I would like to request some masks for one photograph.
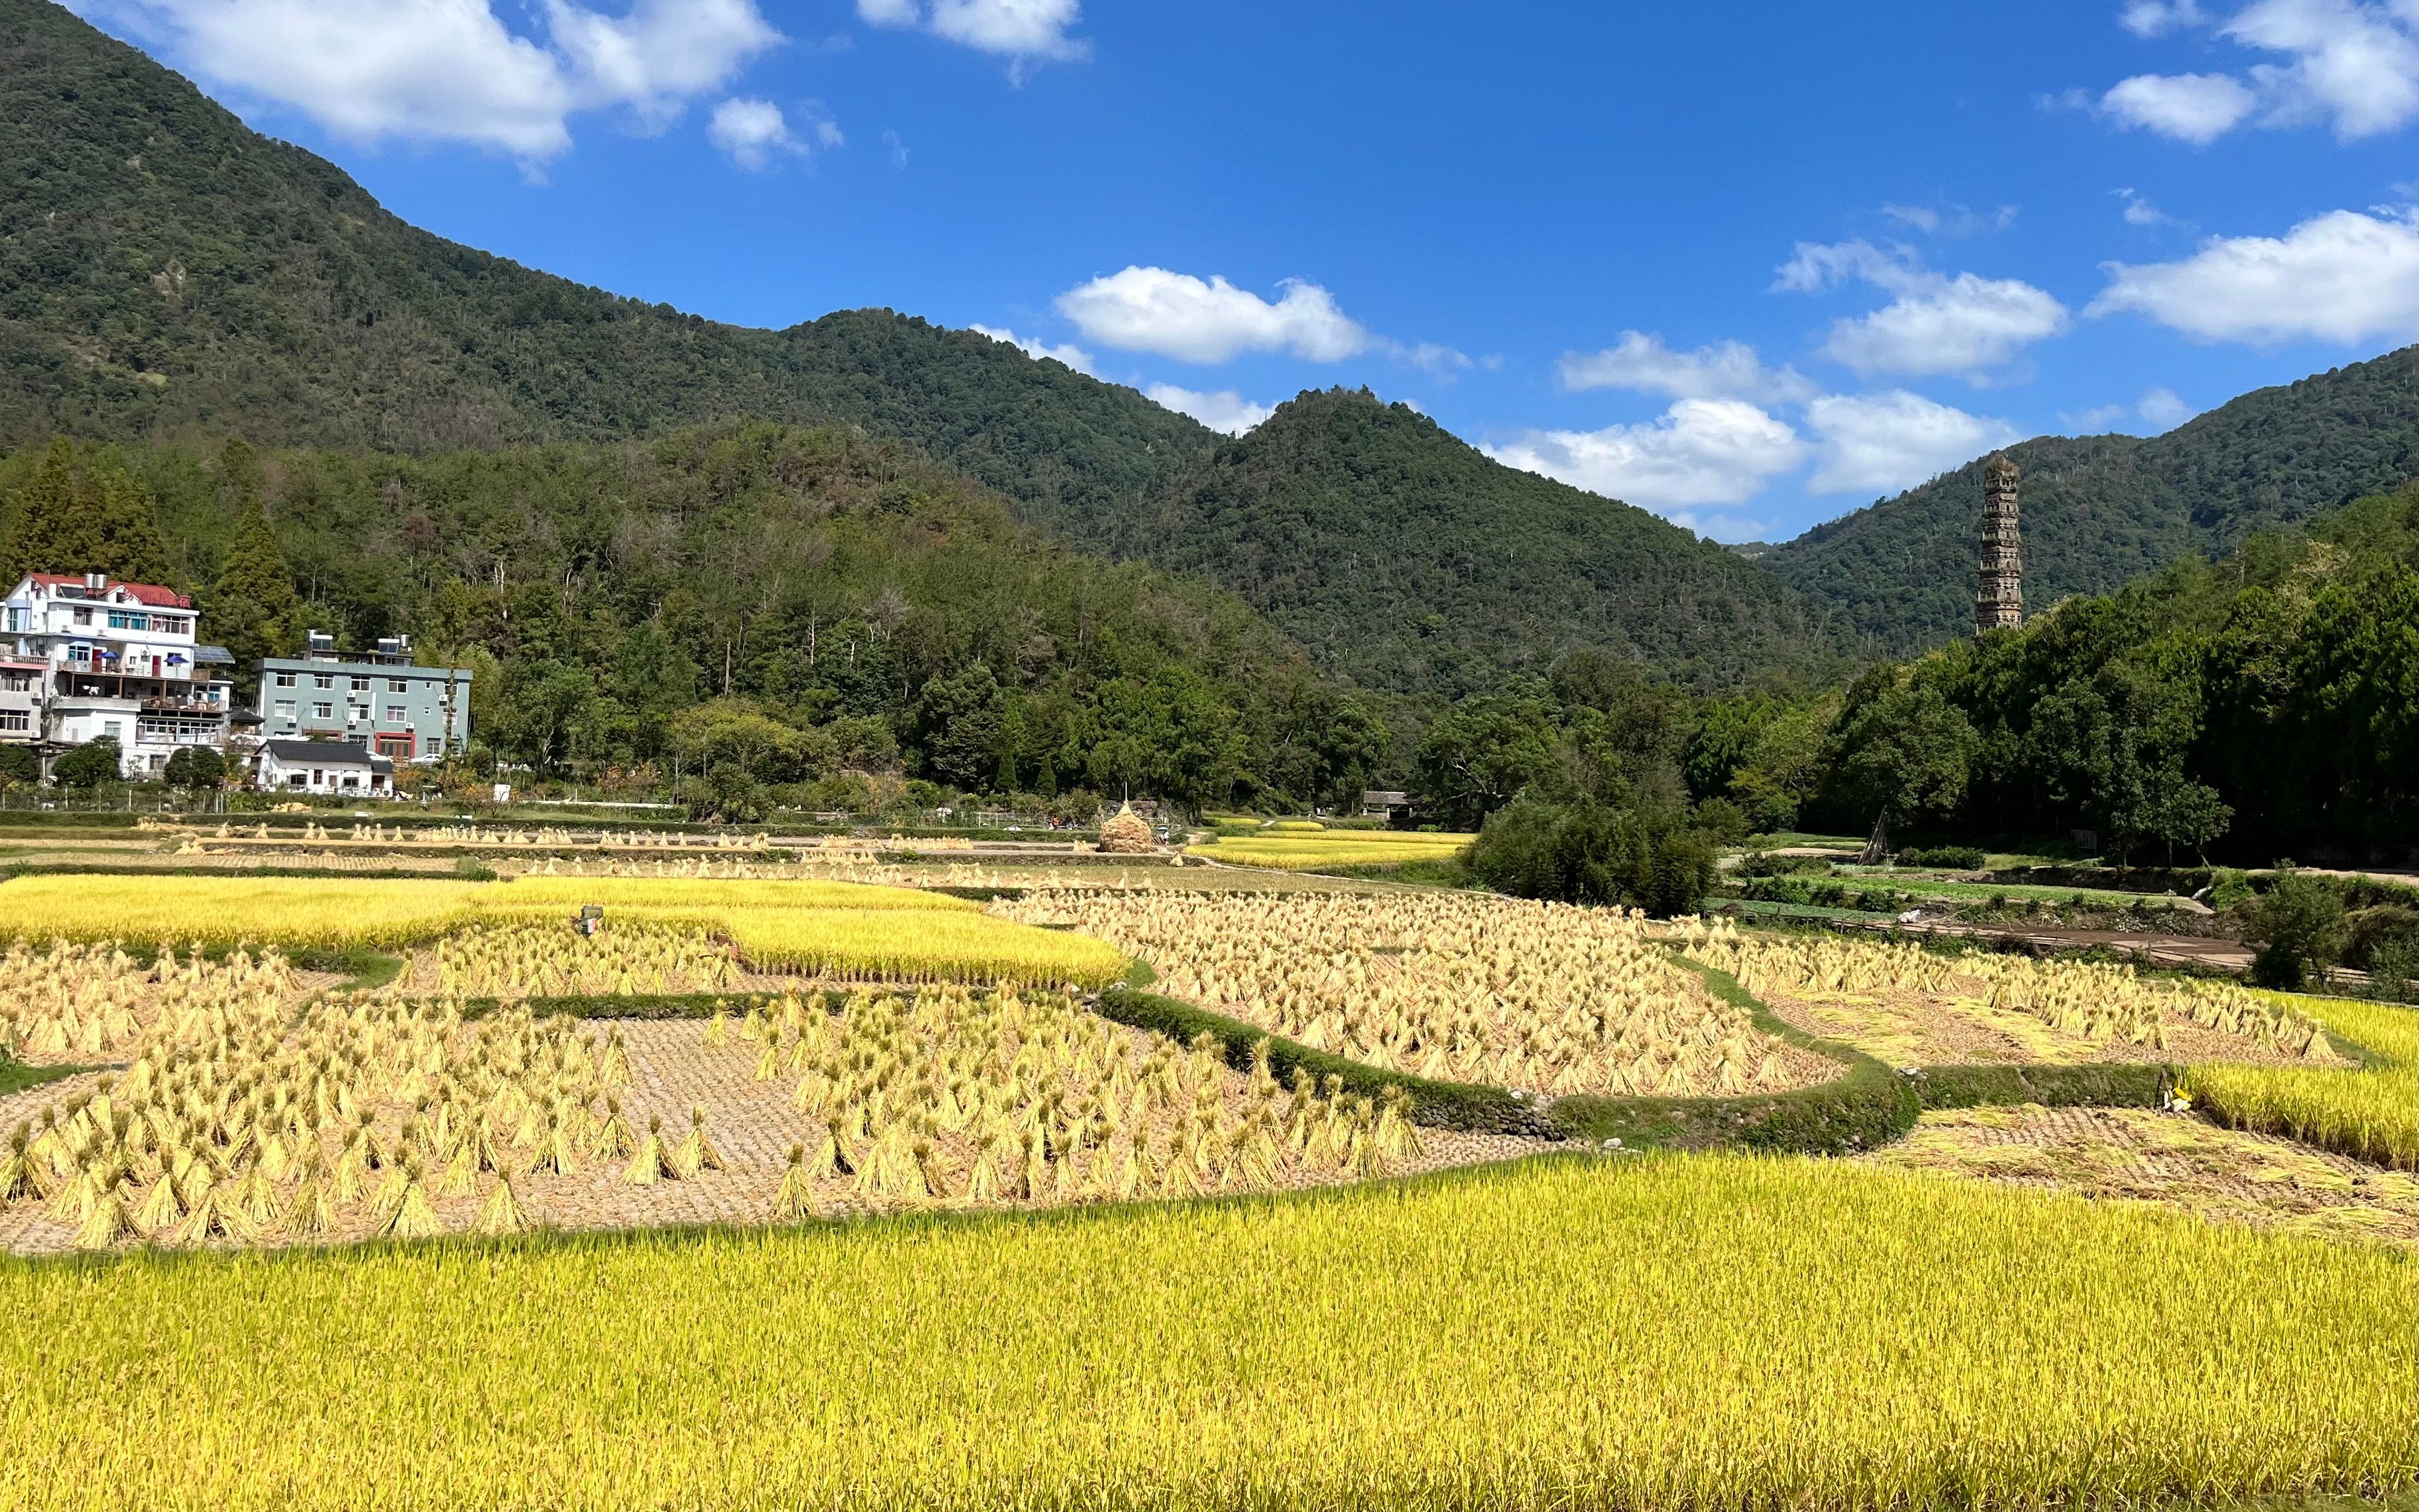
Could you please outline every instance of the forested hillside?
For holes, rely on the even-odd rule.
[[[1563,654],[1586,645],[1641,660],[1696,687],[1733,687],[1770,673],[1817,673],[1843,665],[1843,640],[1757,566],[1638,509],[1496,463],[1405,405],[1384,406],[1364,392],[1331,391],[1300,394],[1252,433],[1225,443],[1173,480],[1146,512],[1104,520],[1083,537],[1225,585],[1254,604],[1329,668],[1370,687],[1456,694],[1492,688],[1515,674],[1546,672]]]
[[[1142,397],[983,337],[879,311],[844,312],[778,332],[728,326],[571,283],[438,238],[393,218],[334,164],[254,132],[184,80],[46,0],[0,0],[0,116],[10,127],[0,162],[0,445],[41,440],[55,430],[117,440],[216,439],[238,430],[260,443],[415,451],[634,436],[724,416],[858,424],[875,435],[905,440],[1021,501],[1044,521],[1117,507],[1212,440],[1210,431]]]
[[[2402,859],[2419,843],[2419,486],[2334,511],[2294,531],[2261,532],[2215,566],[2193,558],[2106,596],[2077,598],[2019,628],[1956,642],[1907,666],[1876,668],[1850,688],[1819,764],[1812,808],[1827,823],[1870,825],[1875,815],[1980,839],[2094,831],[2110,852],[2147,860],[2211,849],[2263,865],[2281,856]]]
[[[434,237],[393,218],[333,164],[253,132],[178,77],[44,0],[0,0],[0,110],[16,132],[0,163],[0,444],[39,442],[53,433],[211,447],[232,433],[263,444],[405,454],[643,436],[717,418],[848,424],[912,445],[1008,495],[1022,515],[1084,546],[1213,578],[1271,613],[1333,671],[1404,693],[1455,692],[1545,667],[1572,645],[1610,647],[1700,685],[1827,667],[1840,644],[1766,578],[1643,513],[1498,466],[1424,420],[1340,397],[1321,398],[1210,457],[1215,436],[1139,395],[980,336],[880,311],[844,312],[778,332],[731,327],[569,283]]]
[[[260,632],[290,648],[304,625],[329,627],[353,646],[399,630],[416,635],[423,660],[472,667],[475,739],[498,758],[653,790],[677,767],[711,784],[698,800],[722,812],[751,812],[775,800],[871,809],[906,775],[969,791],[1051,796],[1076,787],[1224,804],[1268,795],[1290,807],[1357,795],[1389,744],[1384,725],[1231,595],[1147,568],[1089,562],[1013,518],[1000,498],[909,452],[846,432],[735,423],[639,442],[404,455],[309,450],[24,447],[0,460],[0,549],[29,569],[64,564],[16,558],[57,532],[27,529],[35,514],[89,505],[116,562],[153,561],[197,595],[208,637],[256,623],[261,577],[240,548],[264,509],[300,601],[291,621]]]
[[[2041,438],[2009,449],[2025,472],[2022,496],[2029,607],[2041,610],[2073,594],[2103,594],[2186,556],[2224,554],[2258,530],[2304,519],[2419,476],[2419,347],[2240,397],[2161,437]],[[1827,524],[1758,556],[1761,563],[1819,606],[1841,615],[1882,650],[1908,651],[1971,633],[1981,491],[1981,457],[1953,473]]]

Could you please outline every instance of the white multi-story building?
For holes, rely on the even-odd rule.
[[[158,773],[179,747],[226,745],[233,704],[231,684],[221,675],[233,660],[223,649],[197,642],[197,618],[190,598],[162,586],[116,581],[100,573],[78,577],[37,573],[23,579],[0,605],[0,739],[29,741],[54,749],[109,737],[119,743],[123,774],[134,778]],[[24,714],[25,730],[9,729],[16,712]],[[28,687],[14,688],[21,675]]]

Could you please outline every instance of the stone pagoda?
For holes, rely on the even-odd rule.
[[[2023,620],[2023,561],[2019,519],[2019,468],[2004,455],[1993,456],[1985,466],[1984,501],[1977,602],[1977,632],[2020,625]]]

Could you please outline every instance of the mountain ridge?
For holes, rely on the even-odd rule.
[[[2068,596],[2106,594],[2186,556],[2225,554],[2257,531],[2298,523],[2419,476],[2419,346],[2245,393],[2160,436],[2037,437],[2002,449],[2023,469],[2022,501],[2028,609],[2042,609]],[[1815,604],[1843,617],[1871,643],[1892,652],[1918,650],[1971,631],[1984,456],[1922,485],[1818,526],[1754,559]]]
[[[45,0],[0,0],[0,109],[34,148],[0,156],[0,443],[37,441],[54,430],[106,440],[209,443],[233,431],[257,443],[412,455],[636,438],[741,419],[815,426],[841,424],[911,446],[1009,497],[1022,517],[1088,550],[1210,576],[1311,635],[1323,662],[1401,694],[1457,691],[1547,669],[1559,651],[1588,643],[1646,658],[1684,681],[1727,687],[1777,668],[1812,671],[1841,641],[1768,578],[1646,513],[1500,466],[1425,420],[1374,440],[1366,426],[1333,433],[1384,452],[1356,459],[1287,451],[1297,479],[1275,479],[1252,459],[1274,455],[1287,425],[1234,442],[1147,398],[988,338],[884,311],[842,311],[778,332],[730,326],[560,279],[439,238],[395,218],[333,163],[258,135],[176,74]],[[1380,541],[1386,591],[1355,591],[1361,538]]]

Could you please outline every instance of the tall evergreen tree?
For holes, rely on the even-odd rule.
[[[242,514],[218,579],[204,602],[204,631],[209,640],[225,647],[235,658],[239,681],[248,685],[256,672],[259,657],[292,654],[301,635],[300,604],[273,531],[255,495]]]
[[[0,546],[0,574],[10,587],[30,572],[79,573],[94,569],[88,564],[100,547],[100,523],[92,502],[79,486],[72,447],[64,436],[54,438],[28,483],[20,490],[4,548]]]
[[[118,580],[166,585],[173,574],[168,550],[158,523],[151,491],[128,470],[113,463],[95,470],[85,479],[82,491],[88,497],[83,510],[96,522],[96,547],[85,566],[57,569],[65,571],[102,571]]]
[[[147,486],[122,466],[113,462],[79,470],[71,443],[55,437],[27,485],[21,490],[5,549],[0,549],[0,569],[11,585],[27,573],[83,574],[99,570],[121,580],[165,584],[171,576],[170,558]]]

